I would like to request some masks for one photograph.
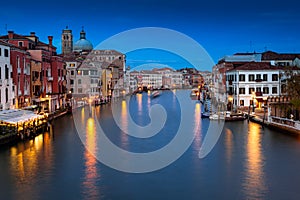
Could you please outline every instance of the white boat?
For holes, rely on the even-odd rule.
[[[211,115],[209,117],[210,120],[224,120],[225,118],[224,113],[222,112],[218,112],[220,113],[214,113]]]
[[[155,98],[159,96],[160,96],[160,92],[158,91],[153,91],[151,95],[151,98]]]
[[[210,116],[210,112],[202,112],[201,114],[201,118],[209,118]]]

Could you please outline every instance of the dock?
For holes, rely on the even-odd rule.
[[[11,109],[13,110],[8,110],[0,111],[0,144],[3,144],[19,140],[23,140],[27,138],[31,138],[37,135],[46,131],[47,131],[48,125],[48,115],[46,114],[36,114],[32,111],[16,109]]]

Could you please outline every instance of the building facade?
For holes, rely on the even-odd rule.
[[[3,110],[10,109],[14,108],[15,92],[14,90],[15,88],[13,84],[12,77],[12,66],[10,62],[10,47],[11,45],[0,40],[0,91],[0,110]]]
[[[277,96],[282,94],[281,87],[281,74],[285,68],[277,66],[273,66],[269,63],[257,62],[249,62],[251,63],[246,63],[240,66],[227,71],[226,72],[226,83],[227,101],[226,101],[229,110],[244,107],[249,107],[261,109],[263,106],[267,106],[267,100],[268,96],[273,95]]]

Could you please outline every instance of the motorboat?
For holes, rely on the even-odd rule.
[[[151,94],[151,98],[155,98],[159,96],[160,96],[160,92],[156,90],[157,91],[153,91]]]
[[[225,121],[241,121],[246,119],[245,115],[242,113],[233,113],[229,111],[227,111],[225,117]]]
[[[210,112],[202,112],[201,114],[201,118],[209,118],[210,116]]]
[[[217,112],[219,113],[214,113],[209,116],[209,119],[212,120],[224,120],[225,118],[224,113],[222,112]]]

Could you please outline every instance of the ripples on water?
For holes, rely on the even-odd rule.
[[[90,151],[85,149],[78,136],[71,116],[65,116],[57,120],[53,128],[54,132],[41,135],[30,141],[23,142],[0,149],[0,193],[2,199],[299,199],[300,170],[300,145],[299,138],[283,134],[266,128],[262,130],[261,126],[247,121],[226,123],[222,134],[217,144],[210,154],[202,160],[198,158],[199,151],[209,125],[209,119],[201,119],[200,115],[202,108],[201,104],[193,101],[189,102],[194,106],[194,114],[190,118],[194,124],[190,129],[195,135],[194,142],[185,154],[170,166],[155,172],[143,174],[132,174],[124,173],[108,168],[97,161],[93,154],[100,149],[97,142],[102,139],[95,133],[95,121],[91,117],[87,122],[86,129],[88,133],[84,136],[84,141]],[[162,104],[166,109],[169,116],[167,124],[160,133],[151,138],[139,140],[123,133],[113,121],[111,115],[110,104],[95,108],[94,113],[107,132],[109,138],[116,144],[122,148],[136,152],[146,152],[161,148],[171,140],[176,132],[180,116],[178,103],[172,93],[164,93],[161,97],[151,101],[147,94],[134,96],[128,104],[120,103],[123,109],[121,113],[126,128],[128,114],[125,108],[129,108],[130,114],[136,123],[140,125],[147,125],[150,121],[148,114],[150,106],[156,103]],[[179,95],[188,95],[189,91],[175,91]]]

